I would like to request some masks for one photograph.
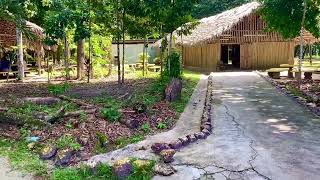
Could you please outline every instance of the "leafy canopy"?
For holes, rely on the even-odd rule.
[[[304,0],[260,0],[263,4],[261,11],[262,16],[266,21],[268,25],[268,31],[276,31],[282,34],[283,37],[288,38],[293,38],[298,36],[301,28],[301,24],[303,13],[303,8],[304,10],[303,4]],[[307,9],[305,23],[305,29],[312,33],[314,36],[319,37],[320,35],[319,21],[318,20],[320,13],[319,4],[320,0],[307,0]]]

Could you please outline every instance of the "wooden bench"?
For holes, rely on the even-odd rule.
[[[268,73],[269,77],[273,78],[274,79],[280,79],[280,73],[283,72],[287,71],[290,69],[288,68],[272,68],[265,71]]]

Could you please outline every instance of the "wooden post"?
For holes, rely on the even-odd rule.
[[[17,55],[18,61],[18,75],[19,80],[24,81],[24,66],[23,49],[23,44],[22,33],[19,28],[16,28],[16,36],[18,51]]]
[[[122,78],[121,83],[124,84],[124,74],[125,68],[124,70],[125,58],[125,28],[124,30],[125,26],[124,21],[125,16],[125,12],[123,9],[122,20],[122,34],[123,38],[122,36],[123,41],[122,46],[123,44],[122,51]]]

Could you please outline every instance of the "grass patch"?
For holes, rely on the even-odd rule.
[[[313,101],[311,97],[304,95],[305,94],[298,89],[290,85],[286,85],[286,89],[289,91],[295,96],[301,97],[306,99],[308,101],[306,102],[311,102]]]
[[[27,147],[27,143],[20,141],[9,140],[0,138],[0,155],[3,156],[8,157],[9,160],[11,164],[14,168],[27,173],[32,173],[36,176],[44,176],[44,177],[48,176],[47,171],[47,165],[40,159],[38,155],[33,154]]]

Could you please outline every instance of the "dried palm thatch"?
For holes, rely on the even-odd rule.
[[[251,2],[232,9],[210,17],[204,18],[199,21],[199,25],[188,35],[182,38],[177,36],[177,32],[179,28],[173,32],[175,39],[175,43],[179,45],[190,46],[205,44],[214,43],[221,37],[225,34],[228,34],[228,31],[231,31],[245,19],[255,14],[258,9],[261,5],[259,2]],[[306,31],[304,39],[306,43],[313,43],[319,41],[310,33]],[[154,44],[154,46],[159,47],[161,44],[161,39]],[[269,35],[278,36],[278,34],[273,33],[265,33],[264,35],[271,36]],[[252,24],[257,22],[253,21]],[[282,39],[281,37],[276,39]],[[286,41],[285,39],[281,41]]]
[[[25,25],[30,31],[33,36],[33,38],[28,38],[24,35],[23,43],[27,48],[36,51],[39,55],[43,55],[44,53],[44,48],[49,49],[51,48],[49,47],[44,45],[42,41],[44,38],[44,30],[39,26],[35,24],[28,21],[25,21]],[[5,20],[0,20],[0,47],[6,47],[15,46],[16,44],[16,26],[14,22],[12,22]]]

